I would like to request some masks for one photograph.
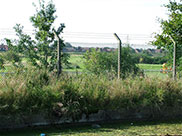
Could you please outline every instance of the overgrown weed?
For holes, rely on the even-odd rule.
[[[20,73],[16,74],[12,74],[8,76],[1,81],[0,88],[0,114],[33,114],[39,112],[43,112],[51,114],[55,114],[60,116],[64,115],[73,117],[75,119],[79,118],[83,113],[88,114],[97,112],[100,110],[127,110],[132,109],[136,110],[149,109],[152,111],[160,111],[164,109],[169,107],[173,107],[177,108],[182,106],[182,87],[181,80],[177,81],[176,82],[170,79],[151,78],[145,77],[146,78],[134,77],[133,76],[123,79],[109,78],[103,75],[97,76],[90,74],[70,75],[66,74],[62,74],[59,79],[52,74],[44,70],[30,70]]]

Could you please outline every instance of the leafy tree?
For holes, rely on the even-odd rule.
[[[97,51],[94,49],[90,52],[86,52],[84,55],[85,61],[84,63],[85,67],[88,71],[97,75],[102,74],[112,73],[116,74],[117,73],[118,63],[118,56],[117,52],[118,51],[109,53]],[[135,74],[139,71],[139,69],[135,64],[135,59],[133,59],[130,52],[130,48],[128,47],[124,47],[123,49],[122,47],[121,64],[121,72],[123,77],[125,77],[130,74],[132,73],[136,73]]]
[[[169,4],[165,5],[165,6],[168,10],[168,19],[166,20],[160,19],[161,29],[162,27],[162,31],[160,34],[156,34],[155,36],[155,40],[151,43],[157,46],[159,47],[157,48],[163,48],[168,50],[169,52],[169,61],[170,65],[172,63],[173,53],[173,43],[170,38],[170,36],[173,38],[176,43],[177,47],[177,55],[176,57],[178,69],[179,69],[182,64],[182,3],[179,3],[175,1],[169,1]]]
[[[24,33],[23,31],[23,27],[19,24],[18,24],[14,27],[17,37],[18,35],[18,41],[14,42],[8,39],[6,39],[8,45],[10,49],[11,50],[17,52],[26,58],[32,65],[37,67],[39,68],[43,68],[47,69],[52,70],[56,67],[57,49],[57,42],[54,35],[53,30],[53,24],[55,20],[57,17],[55,14],[56,11],[55,6],[52,1],[51,1],[47,3],[43,0],[39,1],[39,8],[34,4],[36,8],[36,14],[29,18],[34,28],[35,33],[33,38],[29,35]],[[63,60],[62,58],[62,62],[67,64],[68,60],[67,62],[69,56],[66,54],[62,54]],[[56,32],[58,35],[62,32],[64,28],[64,24],[61,24],[59,28],[58,28]],[[62,48],[64,45],[63,40],[60,40]]]

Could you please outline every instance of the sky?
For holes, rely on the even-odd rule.
[[[97,41],[99,38],[106,41],[103,42],[111,42],[109,40],[116,40],[110,34],[116,33],[123,37],[124,42],[135,40],[137,36],[144,39],[145,37],[150,38],[150,35],[155,32],[160,32],[160,25],[156,18],[167,18],[167,13],[166,8],[162,7],[162,5],[168,3],[170,0],[53,0],[57,10],[56,14],[58,17],[54,25],[56,27],[58,27],[60,23],[64,23],[66,27],[64,30],[63,38],[67,41],[78,42],[87,42],[88,40],[93,41]],[[29,20],[30,16],[35,15],[35,9],[32,3],[38,4],[38,0],[0,0],[0,19],[1,17],[0,26],[0,39],[13,36],[12,31],[13,26],[17,23],[22,24],[27,32],[33,30],[33,28]]]

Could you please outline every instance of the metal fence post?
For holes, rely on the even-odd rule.
[[[176,80],[176,43],[173,38],[169,35],[170,38],[174,45],[173,58],[173,80]]]
[[[59,46],[61,46],[60,42],[60,38],[57,34],[55,30],[53,29],[54,34],[57,40],[57,75],[59,78],[59,74],[60,75],[62,71],[61,62],[61,47]]]
[[[115,32],[114,35],[119,42],[118,49],[118,79],[120,79],[121,75],[121,45],[122,43],[119,37]]]

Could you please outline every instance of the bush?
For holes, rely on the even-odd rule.
[[[12,114],[27,113],[31,114],[32,113],[36,113],[40,111],[46,110],[45,112],[52,109],[50,109],[57,100],[58,102],[58,94],[60,93],[55,93],[54,90],[50,89],[48,87],[50,83],[49,82],[50,78],[45,71],[40,71],[34,70],[36,71],[31,70],[33,71],[24,71],[16,73],[16,71],[14,71],[15,73],[11,75],[7,75],[7,77],[2,79],[3,80],[0,85],[0,113],[2,112],[8,114]]]
[[[85,61],[84,63],[86,70],[97,75],[104,74],[102,75],[110,73],[116,74],[118,69],[118,56],[117,52],[113,52],[109,53],[96,51],[97,50],[93,50],[90,52],[88,52],[84,55]],[[135,65],[135,61],[132,57],[130,53],[130,48],[128,47],[124,47],[123,49],[122,47],[121,60],[121,76],[124,77],[128,76],[129,74],[134,73],[136,74],[139,70],[139,68]]]
[[[10,64],[16,67],[21,67],[22,65],[21,61],[22,59],[20,55],[14,51],[8,51],[4,53],[3,53],[2,57],[4,61],[4,62],[8,63],[12,63]]]
[[[132,54],[132,57],[135,61],[135,63],[139,63],[150,64],[162,64],[167,62],[168,60],[168,58],[163,56],[155,56],[157,57],[146,55],[148,54],[144,54],[140,53],[142,54]]]
[[[111,80],[102,75],[98,76],[89,74],[84,74],[76,76],[62,75],[60,79],[55,78],[53,75],[45,71],[38,71],[34,70],[32,71],[28,71],[25,73],[21,73],[7,76],[0,84],[0,114],[10,115],[19,114],[33,114],[43,112],[49,115],[64,116],[72,117],[74,119],[78,119],[84,112],[87,116],[88,114],[97,112],[100,110],[129,110],[131,109],[136,111],[145,109],[149,109],[151,111],[162,111],[166,109],[171,107],[177,110],[182,106],[182,86],[181,81],[174,82],[173,80],[167,79],[163,80],[156,78],[147,78],[141,79],[137,77],[129,77],[123,80],[119,80],[115,79]]]

